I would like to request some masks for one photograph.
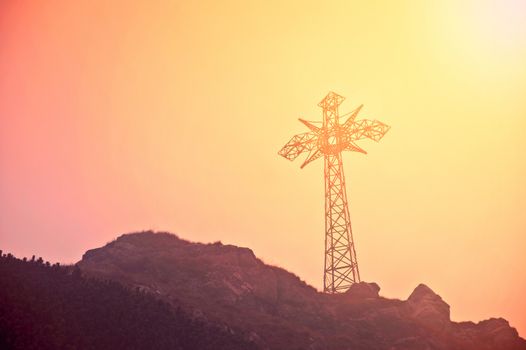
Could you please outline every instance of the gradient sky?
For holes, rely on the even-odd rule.
[[[323,162],[319,160],[300,171],[301,160],[290,163],[276,153],[295,134],[307,130],[297,119],[322,120],[317,104],[330,89],[346,97],[340,111],[347,112],[364,103],[361,117],[381,120],[393,127],[380,143],[361,141],[368,154],[347,153],[344,158],[354,235],[362,279],[379,283],[383,296],[406,298],[420,281],[427,284],[450,304],[453,320],[477,320],[502,315],[526,337],[526,155],[526,2],[518,0],[472,1],[343,1],[339,2],[227,1],[0,1],[0,248],[21,257],[35,254],[53,262],[76,263],[87,249],[101,246],[123,233],[148,229],[172,231],[192,241],[218,241],[249,247],[266,262],[282,266],[318,288],[322,287],[324,225]]]

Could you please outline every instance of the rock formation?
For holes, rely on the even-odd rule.
[[[195,317],[222,324],[232,332],[241,332],[261,349],[376,349],[383,350],[414,349],[481,350],[488,349],[503,350],[526,349],[526,342],[504,319],[492,319],[476,323],[451,321],[449,305],[428,287],[422,284],[416,287],[407,300],[388,299],[379,295],[380,288],[377,284],[364,282],[353,285],[346,293],[331,295],[320,293],[293,274],[277,267],[267,265],[257,258],[250,249],[217,243],[211,244],[192,243],[167,233],[142,232],[124,235],[103,247],[88,251],[77,264],[84,274],[98,278],[116,280],[126,285],[146,291],[190,312]]]

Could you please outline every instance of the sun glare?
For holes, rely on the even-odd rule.
[[[526,44],[526,1],[522,0],[512,0],[496,1],[488,1],[478,2],[471,4],[471,8],[474,14],[477,29],[484,40],[497,47],[504,48],[525,48]]]

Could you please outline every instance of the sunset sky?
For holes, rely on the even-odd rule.
[[[301,159],[291,163],[276,154],[292,135],[308,130],[296,119],[322,120],[317,103],[331,90],[347,98],[340,107],[343,114],[364,103],[360,118],[380,119],[392,128],[379,143],[365,140],[359,143],[369,154],[345,153],[344,160],[354,235],[362,280],[378,282],[383,296],[406,299],[419,282],[427,284],[450,304],[453,320],[480,320],[501,315],[526,337],[526,2],[521,0],[379,1],[92,1],[84,0],[0,1],[0,248],[21,257],[35,254],[53,262],[74,263],[89,249],[101,246],[123,233],[150,229],[173,232],[186,239],[203,242],[219,241],[249,247],[265,262],[287,268],[320,290],[322,286],[324,229],[323,160],[317,160],[301,171]]]

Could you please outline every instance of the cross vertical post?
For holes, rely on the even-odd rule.
[[[376,120],[355,120],[362,106],[353,111],[344,123],[340,124],[338,108],[345,98],[331,91],[318,105],[323,111],[323,119],[321,128],[310,122],[300,119],[300,121],[308,127],[310,131],[293,137],[278,153],[287,159],[293,160],[303,153],[309,153],[301,168],[323,155],[324,159],[325,197],[325,230],[324,293],[340,293],[346,291],[353,283],[360,282],[360,277],[349,212],[342,158],[342,152],[346,150],[367,153],[354,142],[367,137],[377,142],[383,137],[390,127],[383,123]]]

